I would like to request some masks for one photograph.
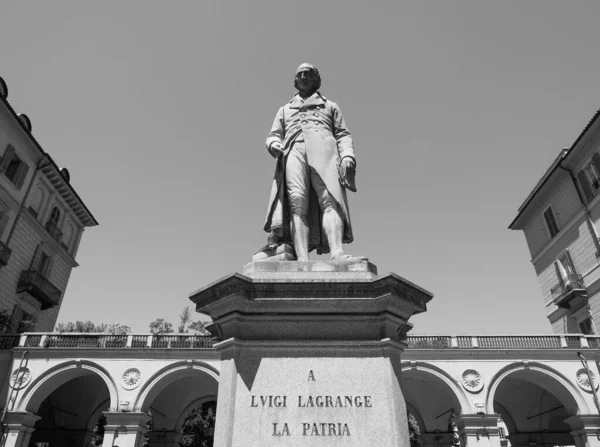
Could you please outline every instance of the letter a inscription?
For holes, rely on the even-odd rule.
[[[308,381],[316,381],[313,371],[314,370],[310,370],[309,372]]]

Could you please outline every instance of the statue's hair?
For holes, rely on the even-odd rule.
[[[320,89],[321,85],[321,77],[318,71],[319,70],[312,70],[317,76],[317,84],[315,90],[316,91]],[[294,86],[296,90],[299,90],[296,75],[294,78]]]

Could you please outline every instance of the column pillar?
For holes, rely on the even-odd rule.
[[[34,428],[35,423],[42,418],[32,413],[24,411],[7,411],[4,421],[5,426],[6,424],[6,432],[2,434],[3,447],[28,447],[31,436],[35,429]]]
[[[600,447],[600,415],[576,415],[565,420],[565,422],[569,424],[572,430],[571,433],[574,439],[576,447]]]
[[[124,412],[120,413],[114,412],[105,412],[103,413],[107,420],[102,447],[140,447],[143,436],[146,432],[147,423],[150,419],[150,416],[142,412]]]
[[[500,447],[500,431],[497,423],[501,416],[497,414],[463,414],[457,418],[456,422],[460,430],[461,438],[461,442],[468,447]]]

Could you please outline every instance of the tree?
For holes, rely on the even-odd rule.
[[[185,306],[181,314],[179,315],[180,319],[180,323],[178,328],[178,332],[181,333],[187,333],[188,331],[189,330],[185,327],[191,322],[192,316],[190,306]]]
[[[407,411],[407,416],[409,432],[409,439],[411,447],[421,447],[420,434],[420,429],[417,421],[413,414]]]
[[[185,418],[182,428],[182,436],[179,442],[179,447],[213,447],[214,431],[216,416],[216,401],[210,401],[202,404],[193,409],[191,413]]]
[[[194,321],[188,325],[188,329],[199,335],[210,335],[210,333],[206,328],[206,323],[201,321]]]
[[[150,332],[155,335],[165,334],[169,333],[173,333],[172,324],[166,321],[162,318],[158,318],[150,323],[149,326]]]
[[[101,415],[97,422],[97,423],[93,431],[93,436],[92,440],[90,444],[91,447],[95,447],[102,446],[105,431],[105,427],[107,423],[107,418],[103,415]]]

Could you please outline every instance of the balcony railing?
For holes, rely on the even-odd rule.
[[[551,289],[551,296],[554,303],[561,307],[565,307],[574,298],[578,296],[588,295],[587,294],[582,276],[577,274],[568,274],[564,277],[559,279],[558,284]]]
[[[62,240],[63,234],[61,230],[54,224],[55,223],[50,222],[46,223],[45,227],[49,234],[60,244]]]
[[[41,303],[41,309],[44,310],[58,305],[59,303],[62,292],[40,273],[33,270],[26,270],[22,272],[17,285],[17,292],[27,292]]]
[[[0,349],[9,349],[17,346],[28,348],[137,349],[212,349],[215,340],[211,336],[184,334],[166,334],[160,335],[142,334],[117,335],[94,333],[38,333],[4,334],[0,335]],[[576,334],[555,334],[551,335],[421,335],[409,336],[406,341],[410,350],[457,350],[466,349],[489,350],[523,350],[600,349],[600,336]]]
[[[5,244],[1,242],[0,243],[0,266],[6,266],[8,263],[12,252],[10,248]]]

